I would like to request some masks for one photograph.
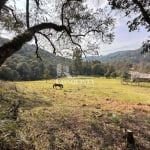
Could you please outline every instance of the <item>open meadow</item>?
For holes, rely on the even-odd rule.
[[[133,133],[135,140],[135,145],[138,150],[149,150],[150,146],[150,83],[140,83],[140,86],[134,85],[122,85],[120,79],[92,78],[83,77],[79,78],[61,78],[56,80],[16,82],[0,82],[0,116],[1,120],[0,125],[0,144],[1,148],[0,149],[5,148],[15,147],[19,149],[54,150],[122,150],[126,148],[125,129],[130,129]],[[62,83],[65,87],[62,89],[53,89],[53,84],[56,82]],[[18,99],[19,101],[18,111],[12,112],[12,108],[15,104]],[[13,115],[18,115],[14,120]]]

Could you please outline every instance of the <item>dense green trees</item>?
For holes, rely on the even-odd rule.
[[[95,61],[92,63],[92,67],[91,71],[93,75],[101,76],[105,76],[104,75],[106,71],[106,68],[104,64],[101,64],[101,62]]]
[[[12,80],[13,71],[10,67],[6,66],[2,66],[0,69],[0,79],[7,80]]]
[[[30,61],[31,62],[25,61],[21,61],[23,62],[15,63],[15,62],[13,63],[17,66],[14,68],[10,65],[9,64],[11,63],[9,63],[6,65],[2,65],[0,68],[0,79],[5,80],[35,80],[48,79],[55,78],[56,76],[56,66],[54,65],[47,64],[45,65],[44,63],[36,61],[37,62],[33,61],[34,62]]]
[[[45,60],[41,61],[34,56],[35,48],[36,47],[29,45],[27,45],[24,47],[18,52],[10,57],[0,68],[0,79],[7,80],[35,80],[46,79],[55,78],[56,76],[56,66],[57,62],[61,62],[63,63],[65,59],[61,57],[57,57],[57,61],[55,62],[54,60],[56,59],[54,55],[49,53],[45,51],[40,49],[39,52],[42,58],[43,56]]]
[[[35,80],[46,79],[55,78],[56,76],[56,74],[55,67],[53,66],[48,67],[44,66],[44,72],[43,69],[41,66],[43,65],[39,64],[43,62],[32,63],[34,64],[24,62],[19,62],[21,63],[15,64],[16,66],[16,68],[12,68],[12,66],[6,65],[2,65],[0,68],[0,79],[5,80]],[[51,72],[52,71],[54,72]]]
[[[46,63],[33,59],[24,59],[23,57],[19,57],[19,55],[11,59],[7,60],[5,64],[1,66],[0,71],[0,79],[7,80],[36,80],[47,79],[56,78],[57,76],[56,68],[56,64],[52,64],[50,63],[51,61],[46,60]],[[150,63],[146,62],[143,62],[133,63],[129,61],[112,61],[108,63],[102,63],[98,61],[81,61],[80,59],[80,64],[76,62],[78,67],[76,69],[78,70],[74,70],[74,65],[75,62],[70,60],[68,63],[61,61],[62,64],[70,65],[70,72],[73,76],[74,75],[97,76],[111,78],[122,77],[132,68],[140,72],[150,73]],[[82,69],[79,67],[82,66]]]
[[[83,71],[81,70],[83,69],[82,66],[82,51],[80,49],[76,48],[75,50],[74,48],[73,55],[73,61],[72,70],[74,75],[81,75]]]
[[[113,65],[110,64],[112,63],[102,63],[99,61],[85,61],[87,62],[82,62],[82,67],[83,65],[82,70],[82,75],[93,76],[108,77],[115,77],[120,75],[116,73],[117,71]]]

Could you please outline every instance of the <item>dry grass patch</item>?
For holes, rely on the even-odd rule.
[[[10,84],[14,84],[17,88],[17,90],[9,90],[6,88],[0,87],[3,95],[3,104],[1,100],[1,105],[9,108],[12,101],[19,99],[22,101],[19,109],[19,115],[17,119],[15,130],[17,137],[13,142],[16,143],[18,138],[29,146],[32,146],[37,150],[57,149],[62,150],[78,150],[76,149],[85,150],[105,150],[111,149],[115,150],[119,149],[123,150],[125,148],[126,140],[122,138],[124,135],[124,129],[129,129],[133,131],[136,141],[136,147],[140,150],[148,150],[150,146],[149,140],[150,136],[149,130],[150,126],[150,88],[125,85],[121,85],[118,79],[90,78],[96,83],[93,85],[79,85],[65,84],[62,90],[52,88],[53,83],[55,83],[55,80],[50,80],[47,82],[43,81],[25,82],[3,83],[7,86]],[[2,108],[6,111],[8,109]],[[29,144],[33,142],[33,145]]]

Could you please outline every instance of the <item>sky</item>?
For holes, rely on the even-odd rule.
[[[116,27],[115,31],[114,29],[115,34],[115,38],[113,42],[111,43],[113,44],[107,45],[102,45],[101,48],[100,53],[104,55],[110,53],[117,51],[132,50],[134,50],[140,48],[142,46],[142,42],[146,40],[149,34],[148,33],[145,29],[141,28],[139,31],[135,31],[129,32],[129,30],[126,24],[126,19],[121,19],[120,21],[120,25]]]
[[[140,48],[142,44],[142,42],[146,40],[149,35],[150,37],[150,35],[145,29],[141,27],[139,31],[135,31],[129,32],[129,30],[127,26],[127,21],[128,19],[119,15],[120,14],[115,13],[115,16],[112,17],[115,17],[117,22],[117,23],[116,27],[114,31],[115,35],[115,38],[111,45],[102,44],[100,50],[100,55],[106,55],[106,54],[118,51],[133,50]],[[98,8],[104,8],[107,4],[107,0],[92,0],[94,1],[88,0],[89,7],[96,10]]]
[[[101,42],[99,53],[100,55],[104,55],[118,51],[130,50],[134,50],[140,48],[142,44],[142,42],[146,40],[146,38],[150,35],[144,28],[140,28],[140,30],[138,31],[129,32],[129,30],[126,24],[127,22],[127,18],[120,17],[120,15],[116,13],[113,17],[114,17],[117,19],[117,23],[116,27],[114,31],[115,35],[115,37],[114,41],[110,44],[109,45],[103,44]],[[98,8],[104,8],[107,4],[107,0],[87,0],[88,7],[91,9],[95,10]],[[0,29],[1,31],[1,35],[5,36],[3,37],[8,37],[8,33],[4,30]],[[24,2],[23,1],[25,0],[19,0],[20,2],[20,7],[22,6]]]

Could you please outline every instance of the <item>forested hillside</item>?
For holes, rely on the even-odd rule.
[[[7,61],[1,66],[0,71],[0,79],[9,80],[36,80],[43,79],[52,78],[56,77],[56,65],[60,63],[65,64],[70,64],[71,60],[58,56],[56,56],[53,54],[41,49],[39,50],[39,54],[42,60],[38,59],[36,55],[36,49],[34,45],[25,44],[22,49],[7,59]],[[0,39],[0,45],[6,41],[8,40],[1,38]]]
[[[129,69],[129,68],[133,68],[138,71],[148,73],[150,73],[150,53],[142,54],[142,49],[137,49],[139,50],[133,50],[121,51],[112,53],[105,56],[93,56],[87,57],[87,59],[89,62],[96,61],[100,61],[105,64],[109,64],[113,66],[117,72],[120,71],[125,71]]]
[[[37,80],[55,78],[57,75],[57,64],[61,63],[61,64],[69,66],[70,74],[75,75],[101,76],[110,77],[114,77],[121,76],[130,69],[133,68],[137,71],[141,72],[150,73],[150,53],[145,54],[147,55],[142,55],[141,53],[141,49],[135,50],[122,51],[109,54],[105,56],[93,56],[87,57],[86,61],[76,62],[75,57],[73,60],[58,56],[41,49],[39,50],[39,54],[42,59],[37,58],[36,53],[36,49],[34,45],[33,45],[25,44],[22,49],[7,59],[7,61],[1,66],[0,71],[0,79],[7,80]],[[7,39],[0,38],[0,44],[4,43]]]
[[[90,61],[91,61],[95,60],[100,61],[104,63],[112,62],[117,61],[127,61],[131,63],[140,63],[141,61],[146,63],[150,62],[150,53],[144,54],[144,55],[140,52],[142,52],[142,49],[138,49],[136,50],[132,50],[120,51],[108,54],[109,55],[101,56],[103,55],[99,56],[90,56],[86,58]]]

